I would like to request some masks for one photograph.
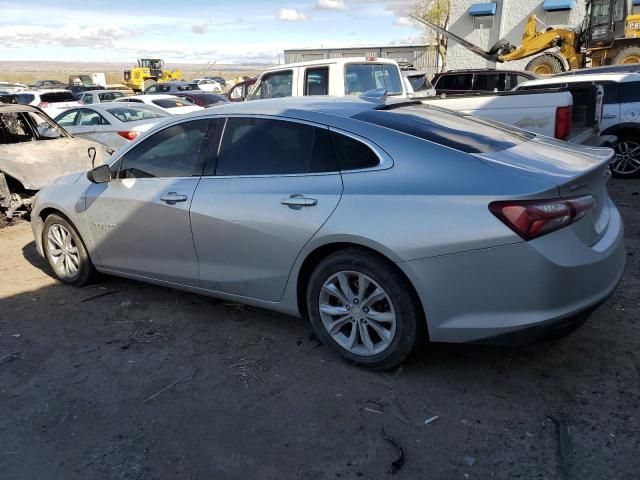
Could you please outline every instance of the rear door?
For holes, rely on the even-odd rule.
[[[300,251],[329,217],[339,202],[342,191],[342,183],[327,127],[267,117],[229,117],[226,122],[216,164],[208,165],[203,178],[197,189],[191,208],[192,230],[200,267],[201,286],[213,291],[269,301],[277,301],[282,297],[289,273]],[[212,145],[212,151],[218,151],[218,143]]]
[[[110,183],[90,185],[86,195],[85,217],[102,267],[108,270],[186,285],[198,285],[198,264],[190,227],[189,207],[202,172],[203,146],[210,131],[210,119],[201,119],[182,122],[159,131],[150,136],[125,153],[112,167],[114,178]]]

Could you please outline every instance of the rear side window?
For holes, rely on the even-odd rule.
[[[358,95],[368,91],[380,89],[386,89],[388,95],[395,95],[402,94],[402,84],[398,68],[394,65],[388,64],[363,63],[365,64],[348,64],[345,68],[345,93],[348,95]]]
[[[478,90],[491,91],[505,91],[504,79],[505,75],[503,74],[476,74],[475,79],[475,84],[474,89]]]
[[[344,171],[349,170],[358,170],[376,167],[380,162],[379,157],[365,144],[348,136],[334,132],[331,132],[333,144],[339,160],[340,169]]]
[[[52,92],[50,93],[44,93],[40,94],[41,101],[48,103],[75,102],[77,101],[72,92]]]
[[[440,77],[435,87],[438,89],[447,90],[472,90],[472,75],[461,74],[459,75],[445,75]]]
[[[249,118],[229,118],[225,127],[215,174],[219,176],[242,175],[275,175],[332,172],[339,170],[328,129],[316,127],[300,123],[281,120]]]
[[[533,138],[534,135],[516,130],[511,130],[497,123],[448,111],[443,109],[421,105],[415,105],[386,110],[371,110],[358,114],[353,118],[385,127],[467,153],[489,153],[512,148]]]
[[[120,171],[120,178],[190,177],[193,173],[209,123],[209,120],[197,120],[182,123],[162,130],[152,135],[128,152],[123,159]]]
[[[620,103],[629,103],[640,102],[640,82],[625,82],[619,84]]]
[[[304,95],[312,96],[321,95],[328,95],[329,71],[329,67],[321,67],[317,68],[308,68],[305,73],[305,86]]]

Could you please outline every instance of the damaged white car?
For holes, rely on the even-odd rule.
[[[32,199],[37,191],[53,183],[59,177],[73,173],[85,171],[106,161],[112,152],[101,144],[73,137],[40,110],[35,107],[24,105],[0,105],[0,216],[4,215],[10,219],[15,216],[25,215],[30,212]]]

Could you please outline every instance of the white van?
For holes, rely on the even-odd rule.
[[[252,100],[282,97],[324,95],[336,96],[359,95],[372,90],[386,90],[386,95],[395,97],[408,98],[408,90],[404,81],[397,63],[393,60],[370,57],[351,57],[345,58],[328,59],[282,65],[267,70],[260,76],[247,100]]]

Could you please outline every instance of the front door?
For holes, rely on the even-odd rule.
[[[264,118],[235,118],[227,119],[214,175],[205,176],[197,188],[191,210],[193,236],[200,264],[201,287],[214,291],[269,301],[278,301],[282,297],[290,271],[300,251],[327,220],[339,202],[342,191],[342,182],[327,128],[289,121]]]
[[[187,121],[164,129],[152,135],[127,152],[112,166],[115,178],[111,182],[103,184],[92,184],[86,194],[86,221],[99,258],[99,264],[103,269],[188,285],[198,284],[198,265],[191,232],[189,210],[193,195],[200,178],[203,150],[210,122],[204,119]]]

